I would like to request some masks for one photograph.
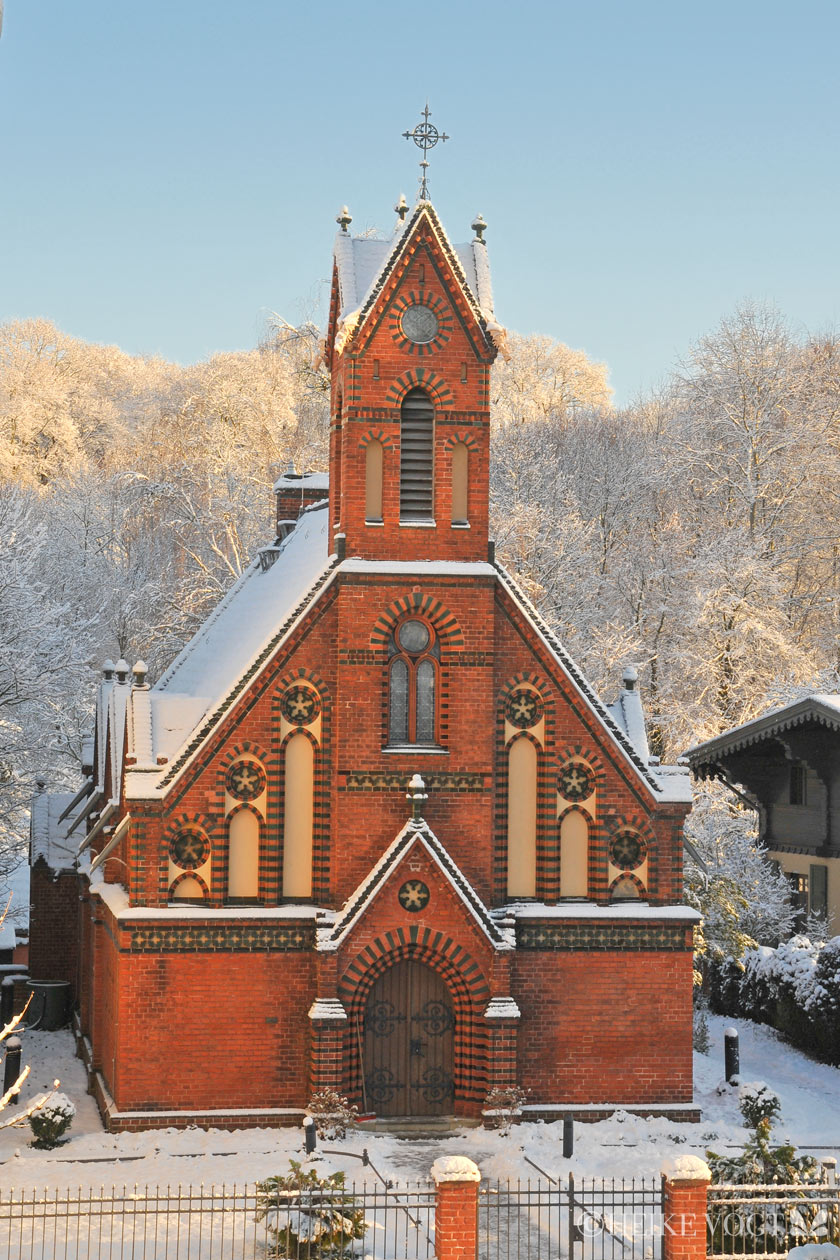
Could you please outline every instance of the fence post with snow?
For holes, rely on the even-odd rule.
[[[663,1227],[663,1260],[705,1260],[707,1252],[707,1209],[708,1187],[712,1173],[704,1161],[695,1156],[683,1155],[667,1159],[662,1168],[664,1180]]]
[[[437,1159],[432,1166],[431,1174],[436,1186],[435,1233],[437,1260],[476,1260],[478,1241],[478,1190],[481,1174],[475,1163],[466,1157],[450,1156]]]

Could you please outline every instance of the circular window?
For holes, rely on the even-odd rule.
[[[284,695],[281,704],[281,710],[288,723],[295,725],[306,725],[312,722],[320,712],[320,699],[316,692],[306,686],[291,687]]]
[[[422,622],[418,620],[409,620],[400,625],[397,636],[400,647],[405,651],[411,653],[419,653],[426,649],[430,641],[430,633],[428,627]]]
[[[203,865],[206,860],[208,852],[208,847],[206,839],[200,832],[192,830],[186,830],[181,832],[175,837],[170,846],[170,857],[174,865],[187,870],[193,870]]]
[[[226,788],[230,796],[241,801],[251,801],[260,796],[265,789],[266,783],[265,773],[260,765],[249,761],[242,761],[234,764],[229,770],[226,779]]]
[[[524,689],[518,689],[512,693],[508,699],[506,707],[506,716],[509,723],[520,729],[530,728],[538,723],[543,714],[543,707],[540,697],[534,692]]]
[[[584,800],[591,796],[594,789],[594,777],[590,769],[582,763],[572,762],[562,769],[558,778],[558,788],[561,795],[569,801],[576,802]]]
[[[610,859],[613,865],[622,870],[633,870],[640,866],[646,857],[646,847],[643,840],[634,832],[626,831],[618,834],[614,839],[610,848]]]
[[[439,323],[436,313],[429,307],[418,303],[407,308],[402,314],[400,321],[401,332],[408,340],[416,344],[426,344],[434,340],[439,328]]]

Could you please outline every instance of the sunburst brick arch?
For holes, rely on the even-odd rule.
[[[419,592],[414,592],[393,602],[376,619],[370,640],[373,647],[385,649],[398,621],[407,614],[423,615],[433,626],[445,652],[463,649],[465,642],[463,632],[457,619],[449,609],[433,596]]]
[[[425,390],[438,408],[449,408],[454,405],[455,397],[443,377],[427,368],[419,367],[405,372],[391,384],[386,395],[386,401],[395,407],[399,407],[404,397],[411,390],[417,388]]]
[[[441,932],[417,926],[406,929],[399,927],[377,938],[348,965],[338,985],[338,995],[348,1014],[348,1026],[345,1032],[344,1060],[346,1065],[344,1087],[350,1097],[360,1097],[361,1087],[358,1035],[368,996],[377,979],[399,961],[414,961],[427,965],[443,979],[452,997],[456,1018],[454,1061],[455,1094],[457,1100],[465,1103],[480,1104],[486,1095],[488,1078],[487,1033],[482,1018],[484,1009],[490,997],[489,985],[480,966],[465,949]]]

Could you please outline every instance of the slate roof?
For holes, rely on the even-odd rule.
[[[741,750],[768,738],[807,723],[816,723],[840,733],[840,695],[815,693],[792,703],[772,709],[756,718],[722,733],[689,749],[685,756],[693,769],[697,770],[703,765],[714,761],[717,756]]]

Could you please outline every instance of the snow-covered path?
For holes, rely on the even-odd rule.
[[[713,1017],[709,1020],[712,1045],[710,1056],[695,1056],[696,1100],[703,1112],[700,1124],[677,1124],[665,1119],[644,1119],[619,1113],[608,1121],[575,1127],[575,1153],[569,1162],[562,1158],[562,1126],[537,1124],[517,1126],[508,1136],[478,1128],[459,1130],[436,1141],[403,1141],[387,1135],[353,1132],[343,1141],[323,1144],[342,1154],[318,1155],[320,1169],[345,1171],[348,1181],[373,1182],[376,1175],[357,1158],[365,1148],[382,1176],[399,1181],[425,1179],[432,1162],[442,1154],[468,1155],[489,1179],[535,1179],[540,1174],[525,1161],[525,1156],[553,1176],[622,1177],[656,1177],[667,1154],[698,1153],[743,1143],[747,1135],[740,1123],[735,1090],[723,1086],[723,1029],[733,1021]],[[93,1100],[85,1093],[84,1071],[74,1056],[70,1033],[25,1033],[24,1058],[34,1068],[24,1096],[32,1096],[58,1076],[78,1110],[67,1143],[50,1153],[32,1150],[28,1128],[0,1131],[0,1184],[4,1186],[62,1188],[115,1185],[243,1184],[287,1170],[289,1158],[303,1159],[300,1130],[178,1131],[112,1135],[103,1132]],[[781,1041],[771,1030],[740,1021],[742,1080],[765,1080],[783,1099],[783,1117],[776,1131],[778,1138],[790,1135],[797,1145],[830,1148],[812,1151],[816,1155],[840,1154],[840,1070],[814,1062]]]

